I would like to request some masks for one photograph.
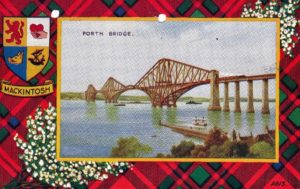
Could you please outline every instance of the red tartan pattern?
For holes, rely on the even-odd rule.
[[[295,57],[293,60],[281,52],[281,63],[280,79],[282,80],[287,76],[296,83],[296,88],[292,90],[281,82],[280,87],[281,91],[287,96],[280,106],[280,130],[287,138],[285,142],[280,146],[280,164],[258,163],[222,163],[218,169],[214,169],[209,163],[193,163],[189,165],[187,169],[180,168],[180,164],[175,162],[163,163],[159,162],[153,163],[136,163],[133,169],[118,177],[111,176],[109,179],[103,182],[91,182],[89,188],[156,188],[160,186],[163,188],[162,183],[167,177],[173,181],[169,188],[196,188],[200,186],[189,176],[200,166],[210,175],[201,187],[206,188],[218,188],[222,186],[226,188],[271,188],[272,179],[276,178],[286,183],[285,188],[300,188],[299,180],[300,176],[300,155],[299,151],[300,145],[300,132],[298,127],[288,118],[291,113],[300,106],[300,46],[298,43],[294,51]],[[50,17],[52,7],[60,8],[63,11],[61,16],[87,17],[91,16],[98,17],[111,17],[118,16],[116,11],[120,6],[125,12],[125,17],[152,17],[163,13],[170,17],[191,17],[197,9],[206,17],[240,17],[242,10],[244,4],[253,3],[253,0],[227,0],[229,1],[217,0],[192,1],[184,0],[165,1],[153,0],[139,0],[133,4],[127,3],[135,1],[129,1],[115,0],[111,5],[107,5],[105,0],[86,0],[66,1],[34,0],[30,1],[4,0],[0,0],[0,13],[1,17],[10,16],[38,16],[42,13]],[[0,187],[2,187],[16,176],[21,169],[21,162],[18,158],[19,151],[16,146],[13,138],[16,133],[24,137],[26,133],[26,116],[32,113],[38,105],[45,107],[50,102],[55,105],[56,94],[51,95],[44,97],[32,98],[19,98],[6,95],[0,92],[0,101],[8,110],[8,115],[0,118],[0,128],[6,128],[9,133],[8,137],[0,143]],[[50,59],[55,65],[44,75],[40,74],[35,77],[38,81],[37,84],[42,84],[46,80],[56,78],[56,19],[51,19]],[[9,80],[13,84],[18,85],[27,85],[29,84],[21,80],[6,67],[3,58],[0,59],[0,78],[4,80]],[[294,144],[297,150],[290,159],[286,159],[282,154]],[[7,124],[12,117],[16,117],[21,123],[15,130]],[[212,2],[219,8],[216,12],[211,12],[203,4],[205,1]],[[232,176],[241,184],[240,186],[229,184]],[[186,5],[185,11],[180,11],[181,5]],[[2,33],[2,19],[1,18],[0,29]],[[3,49],[1,45],[1,55],[3,55]],[[0,38],[2,44],[2,34],[0,34]],[[299,11],[296,16],[299,17]],[[30,6],[34,8],[29,9]]]

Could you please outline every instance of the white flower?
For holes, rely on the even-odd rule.
[[[35,170],[32,175],[35,179],[38,175],[38,174]]]
[[[44,161],[42,160],[40,160],[39,163],[40,166],[43,166],[44,165]]]
[[[108,178],[108,175],[107,174],[103,174],[103,178],[106,179]]]
[[[67,187],[65,188],[71,188],[71,184],[69,183],[68,182],[65,186]]]

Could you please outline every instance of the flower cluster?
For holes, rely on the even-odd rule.
[[[295,11],[299,8],[298,3],[299,5],[300,0],[290,0],[286,3],[282,2],[280,4],[276,1],[272,1],[268,4],[263,7],[262,2],[259,0],[255,3],[255,7],[253,10],[251,7],[247,7],[247,5],[244,5],[244,8],[241,17],[245,17],[268,18],[280,18],[280,34],[281,48],[283,49],[284,53],[290,56],[291,57],[293,57],[292,49],[295,48],[295,44],[299,41],[299,36],[296,30],[297,25],[300,24],[300,20],[297,20],[295,13]]]
[[[16,135],[14,138],[17,146],[24,151],[24,154],[20,155],[20,159],[22,159],[26,167],[26,171],[31,174],[33,178],[37,179],[42,183],[46,183],[53,186],[61,186],[67,188],[73,187],[79,185],[87,185],[89,180],[103,180],[108,178],[109,174],[117,175],[125,171],[133,165],[123,162],[107,163],[109,162],[93,162],[89,161],[71,162],[56,161],[56,137],[55,133],[56,129],[56,109],[49,103],[48,108],[44,110],[40,107],[37,108],[34,117],[30,116],[27,119],[28,134],[26,136],[27,143]]]

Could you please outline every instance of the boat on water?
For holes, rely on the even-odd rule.
[[[126,104],[124,103],[118,103],[114,104],[114,106],[126,106]]]
[[[185,103],[187,104],[203,104],[201,102],[197,102],[190,100]]]
[[[204,117],[202,118],[198,118],[196,116],[192,123],[194,126],[207,126],[207,121]]]

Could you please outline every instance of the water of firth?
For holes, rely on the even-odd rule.
[[[177,102],[177,108],[154,108],[149,104],[126,104],[126,106],[114,106],[110,104],[106,104],[102,101],[98,101],[94,103],[88,103],[84,101],[62,100],[61,103],[61,157],[110,157],[111,148],[116,145],[118,138],[134,136],[138,138],[142,143],[150,145],[153,149],[152,153],[147,155],[147,157],[155,157],[157,153],[169,153],[172,146],[179,143],[183,140],[191,140],[197,143],[203,143],[202,140],[185,136],[170,129],[159,125],[159,120],[163,120],[172,123],[183,123],[190,124],[195,117],[205,117],[208,121],[208,125],[212,126],[216,126],[228,132],[234,128],[243,136],[249,136],[251,131],[255,135],[262,133],[265,125],[269,125],[269,129],[275,129],[275,103],[270,103],[270,115],[263,115],[260,113],[261,103],[257,102],[254,104],[256,113],[252,114],[245,113],[246,107],[246,102],[241,102],[242,113],[226,112],[215,112],[207,111],[208,103],[188,105],[182,102]],[[233,110],[233,103],[231,103],[231,110]]]

